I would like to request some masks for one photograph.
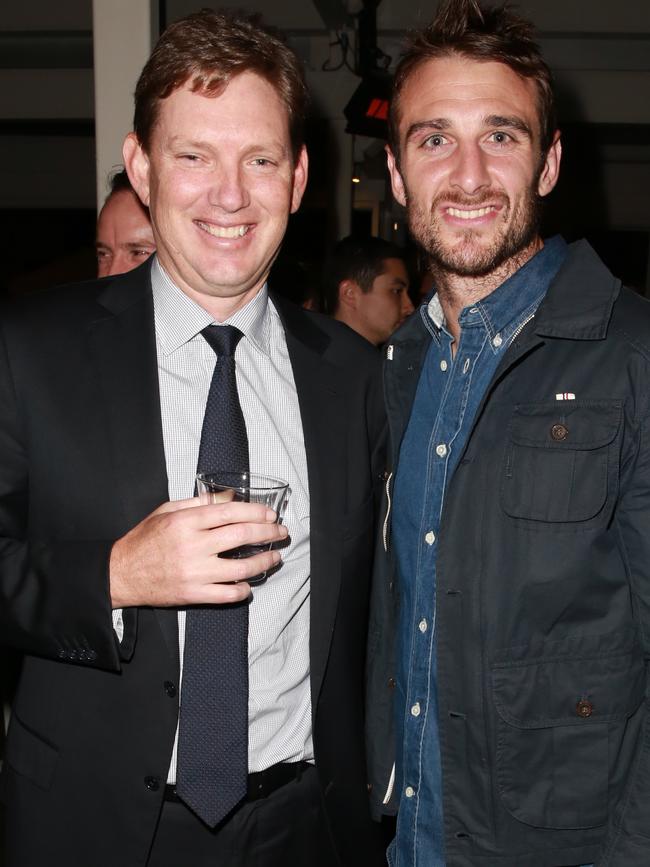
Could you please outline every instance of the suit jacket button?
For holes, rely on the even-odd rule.
[[[170,698],[174,698],[177,694],[177,690],[175,685],[170,681],[165,681],[164,686],[165,694]]]
[[[591,716],[593,712],[593,705],[589,700],[585,699],[581,699],[576,706],[576,711],[579,716],[583,718],[587,718]]]
[[[146,776],[144,779],[144,783],[147,789],[151,791],[158,791],[160,787],[160,781],[157,777],[151,776]]]
[[[93,650],[90,650],[86,651],[86,656],[88,660],[93,661],[97,658],[97,653]]]
[[[67,651],[64,649],[60,649],[58,652],[58,657],[62,659],[65,659],[67,656]]]

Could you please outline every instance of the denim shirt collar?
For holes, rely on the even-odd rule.
[[[503,344],[507,345],[522,321],[533,315],[547,291],[550,284],[563,263],[568,251],[568,244],[559,236],[555,236],[545,242],[544,247],[510,277],[486,297],[463,309],[458,319],[462,330],[474,327],[483,327],[488,333],[491,344],[495,351]],[[436,340],[440,341],[440,330],[446,330],[443,312],[437,293],[420,308],[424,324]],[[499,334],[501,341],[493,342]]]

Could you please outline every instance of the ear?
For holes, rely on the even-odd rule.
[[[149,159],[134,133],[132,132],[127,135],[123,145],[123,161],[133,188],[145,207],[149,207],[150,201],[150,164]]]
[[[294,174],[291,204],[291,213],[295,213],[299,207],[306,187],[308,176],[308,154],[305,146],[303,145],[300,151],[294,170]]]
[[[402,177],[398,168],[396,159],[388,145],[386,145],[386,149],[388,170],[391,178],[391,184],[394,197],[399,204],[406,207],[406,195],[404,183]]]
[[[339,285],[338,294],[339,300],[339,304],[351,310],[356,310],[358,305],[358,298],[361,292],[361,288],[356,281],[349,279],[344,279]]]
[[[541,174],[538,183],[538,194],[543,197],[549,194],[553,189],[558,181],[562,151],[559,129],[554,134],[553,141],[546,155]]]

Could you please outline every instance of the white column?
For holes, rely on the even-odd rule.
[[[122,145],[125,135],[132,129],[133,107],[133,94],[137,80],[158,35],[158,3],[153,0],[93,0],[93,28],[97,195],[97,206],[99,211],[107,192],[106,179],[112,168],[122,162]]]

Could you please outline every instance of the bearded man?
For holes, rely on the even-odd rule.
[[[448,0],[431,26],[415,34],[396,72],[388,160],[394,195],[407,209],[411,233],[428,257],[435,291],[386,346],[385,383],[394,471],[388,475],[383,541],[388,569],[377,575],[370,631],[370,761],[376,812],[400,812],[388,862],[397,867],[564,867],[589,864],[637,867],[650,863],[650,760],[646,690],[650,627],[650,441],[649,434],[650,310],[646,301],[620,286],[586,242],[568,245],[559,237],[543,240],[538,228],[540,202],[557,184],[561,155],[550,75],[528,23],[505,8],[483,9],[476,0]]]

